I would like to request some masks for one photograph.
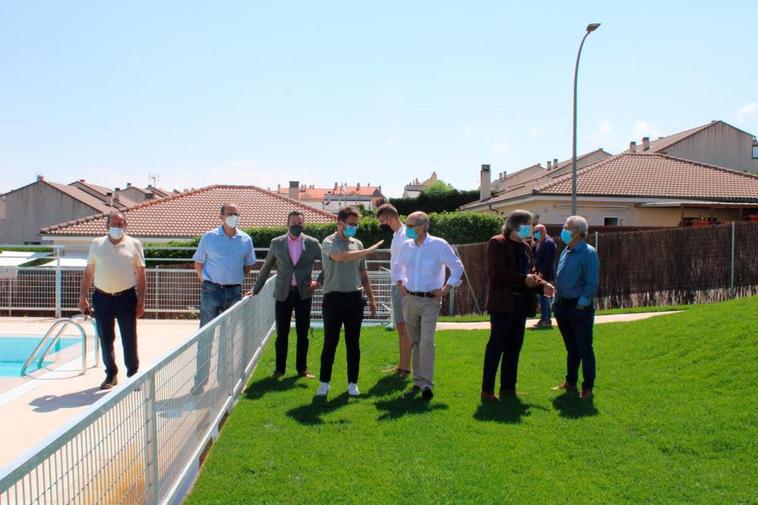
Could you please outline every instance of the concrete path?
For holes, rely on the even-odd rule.
[[[677,313],[682,311],[664,311],[660,312],[631,313],[627,314],[599,315],[595,316],[595,324],[627,322],[640,320]],[[441,322],[437,324],[437,330],[471,330],[490,329],[490,324],[488,320],[481,322],[463,322],[459,323],[451,322]],[[526,325],[528,328],[537,323],[538,319],[528,319]],[[557,323],[553,318],[553,326],[557,328]]]

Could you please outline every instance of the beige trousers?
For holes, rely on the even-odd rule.
[[[435,385],[433,381],[435,358],[435,337],[436,325],[441,307],[441,299],[405,295],[402,300],[403,312],[408,332],[412,362],[413,380],[414,385],[423,388],[431,388]]]

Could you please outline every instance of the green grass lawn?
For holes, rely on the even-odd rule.
[[[580,402],[575,396],[552,393],[549,387],[562,380],[565,355],[558,330],[527,332],[521,358],[519,389],[527,393],[523,399],[482,406],[479,401],[481,370],[487,331],[448,331],[437,333],[436,396],[429,405],[401,398],[407,383],[381,372],[396,360],[396,334],[380,328],[365,328],[362,337],[361,398],[346,397],[344,343],[340,344],[329,400],[312,402],[317,383],[289,376],[275,383],[268,377],[273,369],[273,345],[269,346],[247,390],[210,453],[188,504],[315,504],[608,503],[719,504],[758,503],[758,297],[717,304],[693,307],[682,313],[637,322],[597,325],[595,336],[598,370],[595,403]],[[311,342],[310,364],[316,369],[322,341],[319,333]]]
[[[649,312],[680,311],[688,310],[692,305],[665,305],[661,306],[649,306],[607,309],[603,309],[597,310],[596,315],[602,315],[625,314]],[[442,322],[489,322],[489,314],[468,314],[466,315],[444,316],[440,316],[439,321]]]

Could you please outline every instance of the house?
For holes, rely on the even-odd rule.
[[[363,185],[359,182],[352,186],[346,183],[340,184],[336,183],[330,188],[319,188],[312,185],[302,185],[297,181],[289,181],[289,186],[285,188],[280,185],[277,188],[277,194],[288,197],[317,209],[335,213],[341,208],[349,205],[357,207],[361,206],[368,210],[373,210],[384,202],[385,197],[382,193],[381,186]]]
[[[163,243],[175,240],[189,240],[221,224],[219,214],[223,203],[236,203],[240,208],[240,227],[284,226],[289,212],[295,209],[303,212],[306,223],[326,223],[335,221],[335,216],[328,212],[316,209],[294,200],[254,186],[213,185],[168,196],[164,198],[149,200],[123,210],[127,220],[127,232],[144,243]],[[105,234],[107,214],[101,213],[43,228],[40,232],[44,244],[64,246],[67,255],[85,255],[92,238]]]
[[[538,163],[529,167],[509,173],[505,172],[501,172],[496,180],[492,181],[492,194],[500,194],[526,185],[549,174],[553,176],[563,175],[572,171],[572,160],[570,159],[559,162],[556,158],[551,161],[548,160],[545,167]],[[585,167],[612,156],[613,155],[600,148],[596,150],[577,157],[577,169],[581,169]]]
[[[758,175],[660,153],[622,153],[585,167],[577,172],[578,213],[587,217],[590,226],[667,227],[758,219]],[[516,209],[527,209],[540,216],[540,221],[547,225],[561,225],[571,213],[571,196],[572,176],[570,172],[561,175],[548,172],[544,176],[495,196],[491,196],[461,207],[462,210],[505,215]],[[486,197],[489,167],[485,165],[482,169],[482,196]]]
[[[715,120],[709,123],[681,132],[651,141],[649,137],[643,137],[639,145],[634,141],[630,142],[630,147],[624,153],[655,154],[665,154],[676,157],[732,169],[758,173],[758,142],[753,134],[741,130],[723,121]]]
[[[103,199],[78,187],[49,181],[39,175],[34,182],[0,195],[0,243],[11,244],[38,243],[41,239],[39,232],[41,228],[57,222],[82,218],[97,213],[108,212],[111,208]]]
[[[422,182],[419,182],[418,177],[405,186],[403,193],[402,198],[416,198],[427,188],[438,181],[438,178],[436,172],[432,172],[431,176],[427,179]]]

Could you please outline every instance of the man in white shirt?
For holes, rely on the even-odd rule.
[[[411,239],[402,243],[397,259],[391,266],[392,280],[398,287],[403,297],[403,313],[408,330],[412,360],[413,388],[404,394],[406,398],[414,398],[420,393],[424,401],[429,401],[433,397],[435,350],[434,337],[442,299],[448,292],[451,287],[457,287],[462,283],[463,265],[450,245],[443,239],[429,235],[429,216],[422,212],[413,212],[406,220],[406,236]],[[445,283],[445,266],[451,271],[449,279]]]
[[[393,369],[389,370],[402,377],[406,377],[410,372],[410,346],[406,324],[403,315],[402,301],[403,297],[398,286],[393,284],[392,293],[392,309],[393,319],[399,338],[399,364]],[[402,243],[408,240],[405,227],[400,220],[397,209],[389,204],[383,204],[377,210],[376,215],[383,233],[392,234],[390,265],[397,260]]]
[[[108,227],[108,235],[94,239],[90,246],[86,269],[81,282],[79,308],[84,314],[89,314],[91,309],[87,296],[94,280],[95,290],[92,297],[106,378],[99,388],[109,390],[117,384],[118,368],[116,364],[114,351],[115,333],[114,322],[118,320],[128,378],[137,373],[139,365],[137,346],[136,320],[144,314],[146,283],[144,256],[142,246],[139,241],[125,234],[126,222],[125,215],[117,211],[109,214],[106,223]]]

